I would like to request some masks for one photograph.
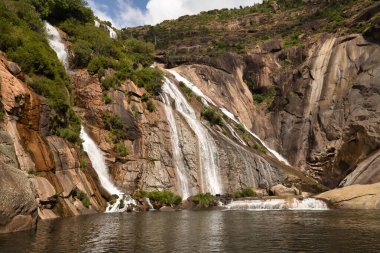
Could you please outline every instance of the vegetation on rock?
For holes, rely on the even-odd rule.
[[[241,190],[242,191],[237,192],[236,191],[233,195],[234,198],[254,197],[256,197],[256,192],[251,188],[245,188]]]
[[[224,124],[222,117],[220,116],[214,108],[210,107],[205,107],[201,114],[201,116],[205,118],[207,120],[213,125],[218,125],[223,126]]]
[[[192,197],[192,201],[198,205],[205,208],[213,206],[214,204],[215,197],[212,194],[208,193],[201,193]]]

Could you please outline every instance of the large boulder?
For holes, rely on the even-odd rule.
[[[380,183],[375,184],[365,185],[353,185],[325,192],[316,196],[316,198],[322,199],[332,204],[334,207],[344,209],[380,209]]]
[[[289,188],[281,184],[277,184],[279,185],[272,186],[270,189],[270,193],[275,196],[292,196],[297,195],[298,192],[297,191],[295,188]]]

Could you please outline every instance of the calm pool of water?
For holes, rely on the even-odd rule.
[[[329,211],[185,211],[172,213],[158,212],[111,214],[103,214],[62,219],[39,223],[37,231],[0,235],[0,252],[26,252],[30,253],[41,252],[50,252],[54,253],[63,252],[380,252],[380,211],[353,211],[331,210]]]

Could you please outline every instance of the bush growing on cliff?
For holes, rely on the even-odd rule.
[[[270,88],[262,87],[264,88],[257,88],[252,90],[253,96],[253,100],[258,104],[266,103],[271,104],[276,95],[277,91],[275,86],[271,86]]]
[[[163,83],[163,73],[159,70],[155,68],[147,68],[145,69],[137,70],[132,74],[131,78],[138,86],[139,87],[143,87],[150,93],[154,95],[159,95],[159,92],[160,94]]]
[[[148,100],[147,104],[147,108],[149,112],[154,112],[156,110],[156,106],[154,102],[152,100]]]
[[[201,193],[192,197],[192,201],[202,207],[206,207],[205,208],[213,206],[214,204],[215,197],[209,193]]]
[[[126,127],[122,120],[117,115],[109,113],[107,113],[103,115],[103,119],[105,126],[105,128],[111,132],[112,136],[112,140],[115,144],[127,138]]]
[[[92,11],[85,5],[85,1],[81,0],[31,0],[31,2],[35,7],[40,14],[43,19],[47,19],[51,21],[58,22],[63,21],[70,18],[74,18],[82,23],[91,22],[95,19]]]
[[[223,126],[224,124],[224,123],[221,117],[213,108],[209,107],[205,107],[201,114],[201,116],[205,118],[207,120],[213,125],[218,125]]]
[[[116,144],[115,145],[115,149],[119,156],[124,157],[128,155],[129,155],[129,151],[127,147],[126,148],[123,142],[121,142]]]
[[[102,80],[101,83],[104,90],[107,91],[111,89],[111,88],[115,88],[114,89],[120,86],[121,82],[116,76],[111,76]]]
[[[266,148],[261,145],[254,143],[256,144],[253,144],[252,148],[259,152],[266,154],[267,152]]]

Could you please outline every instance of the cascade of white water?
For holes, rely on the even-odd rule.
[[[232,113],[227,110],[224,108],[220,108],[221,112],[223,113],[237,124],[241,124],[247,131],[249,133],[254,137],[259,140],[262,145],[280,161],[285,163],[286,165],[290,165],[288,161],[276,151],[272,149],[262,140],[261,140],[259,136],[254,133],[244,125],[239,122]],[[178,81],[182,82],[196,94],[202,98],[205,104],[209,103],[215,106],[217,105],[198,88],[198,87],[182,76],[179,73],[172,69],[166,70],[173,75]],[[236,137],[234,134],[233,135]]]
[[[310,198],[308,198],[301,200],[295,198],[290,200],[280,199],[256,200],[241,200],[233,201],[225,206],[228,210],[254,210],[258,211],[269,210],[328,210],[327,204],[321,200]]]
[[[190,89],[193,93],[202,98],[202,102],[206,105],[209,103],[215,106],[216,106],[214,102],[201,91],[198,87],[182,76],[177,72],[171,69],[167,69],[167,71],[173,75],[178,81],[184,83],[184,85]]]
[[[164,92],[162,95],[164,103],[166,104],[165,111],[170,128],[172,148],[173,153],[174,163],[176,169],[178,184],[181,189],[181,195],[183,199],[187,199],[190,195],[189,183],[183,156],[182,151],[180,147],[180,142],[177,128],[176,124],[175,119],[168,95]]]
[[[218,155],[216,145],[214,140],[205,127],[201,123],[197,118],[195,112],[175,84],[170,81],[170,80],[166,78],[163,87],[163,91],[175,101],[176,109],[185,119],[188,124],[192,129],[196,135],[199,143],[199,154],[201,174],[201,178],[200,178],[202,190],[204,192],[209,192],[213,194],[220,194],[222,190],[219,177],[218,159]]]
[[[262,145],[273,155],[280,161],[286,164],[286,165],[290,165],[290,163],[281,155],[275,150],[271,149],[258,135],[254,133],[243,124],[239,122],[233,114],[226,109],[224,108],[220,108],[220,109],[223,113],[224,114],[237,124],[238,124],[242,125],[247,132],[252,136],[258,140],[259,140]]]
[[[125,212],[129,204],[136,204],[134,200],[129,196],[125,196],[112,182],[108,173],[108,169],[105,162],[103,153],[101,151],[90,137],[86,132],[82,125],[81,129],[80,136],[83,141],[83,148],[87,153],[90,159],[92,165],[98,174],[101,185],[112,195],[116,195],[119,197],[113,205],[109,204],[105,212]],[[48,35],[48,42],[51,47],[56,53],[59,59],[64,66],[67,72],[69,67],[69,63],[67,51],[64,43],[63,43],[59,33],[57,29],[45,21],[45,25],[46,31]]]
[[[101,184],[104,189],[108,191],[112,195],[116,195],[119,197],[113,205],[109,204],[105,212],[125,212],[129,204],[136,204],[134,200],[128,196],[125,196],[123,192],[118,189],[113,183],[108,172],[108,168],[105,161],[104,156],[102,152],[91,138],[87,133],[82,126],[80,136],[83,141],[83,149],[88,155],[90,159],[91,163],[93,167],[97,173]]]
[[[100,27],[108,31],[110,38],[115,39],[117,39],[117,34],[113,28],[108,26],[109,25],[101,24],[99,21],[95,20],[94,19],[94,23],[95,27]]]
[[[65,46],[57,29],[56,28],[45,21],[45,29],[48,36],[48,42],[51,48],[54,50],[58,57],[60,61],[63,65],[66,70],[66,72],[69,68],[69,59],[67,51]]]
[[[148,206],[149,206],[149,210],[153,211],[154,210],[155,210],[149,198],[145,197],[144,199]]]

